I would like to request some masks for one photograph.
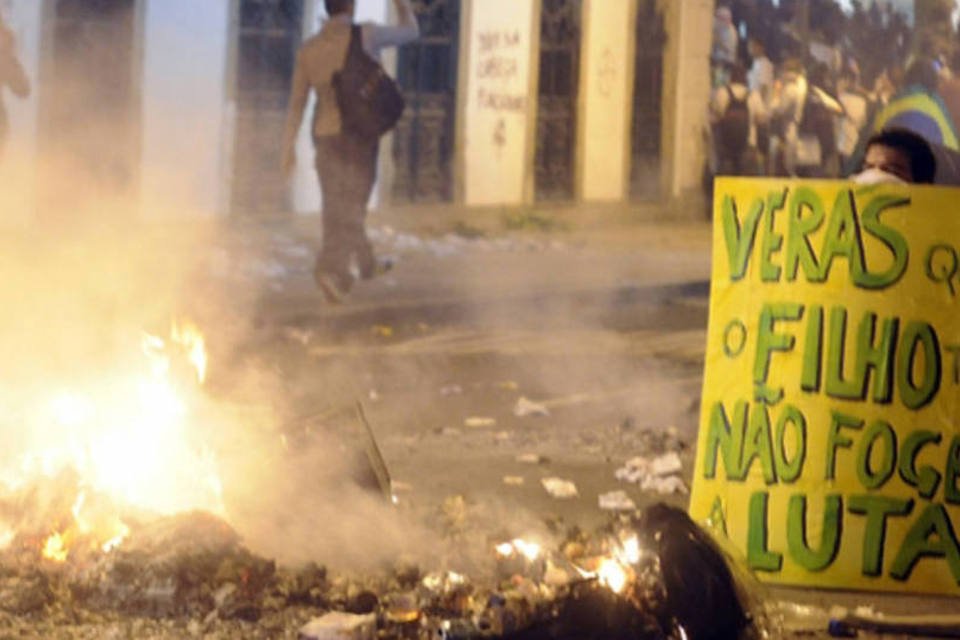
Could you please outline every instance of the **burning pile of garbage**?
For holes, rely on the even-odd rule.
[[[72,625],[130,619],[160,624],[162,629],[141,629],[135,634],[169,638],[220,632],[231,637],[371,638],[732,638],[751,628],[753,624],[722,554],[684,512],[663,505],[613,518],[606,528],[590,536],[574,528],[539,539],[489,537],[477,563],[476,539],[438,533],[436,542],[450,547],[442,557],[471,556],[470,572],[420,567],[408,562],[373,575],[339,574],[314,564],[286,568],[248,550],[230,524],[215,456],[191,421],[191,397],[205,380],[207,362],[202,334],[186,325],[176,323],[167,339],[144,335],[142,367],[77,389],[57,390],[31,406],[28,435],[0,478],[0,628],[32,631],[53,623],[44,636],[86,637],[63,631]]]
[[[313,563],[291,569],[249,552],[226,522],[205,512],[192,512],[138,523],[132,520],[122,545],[74,552],[64,561],[49,558],[33,541],[18,539],[0,554],[0,610],[26,621],[53,618],[65,622],[122,616],[165,621],[185,634],[209,633],[232,623],[232,637],[260,637],[257,630],[274,629],[268,637],[332,638],[728,638],[743,637],[754,625],[726,561],[707,536],[679,509],[660,504],[629,516],[619,516],[592,536],[573,528],[550,547],[520,538],[490,543],[486,565],[470,576],[449,570],[425,572],[409,563],[371,575],[335,573]]]

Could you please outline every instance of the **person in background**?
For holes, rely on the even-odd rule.
[[[747,83],[750,90],[758,93],[765,103],[770,99],[775,77],[774,67],[767,55],[765,46],[762,40],[755,36],[751,36],[748,41],[748,50],[751,60],[751,66],[747,76]]]
[[[960,50],[953,56],[950,66],[944,65],[939,74],[938,91],[955,125],[960,125],[960,75]]]
[[[797,160],[798,126],[802,117],[808,91],[808,86],[803,66],[798,58],[793,57],[785,60],[781,66],[779,79],[775,82],[771,99],[768,107],[770,123],[770,145],[768,157],[768,175],[797,176]]]
[[[937,163],[930,144],[921,136],[909,130],[892,128],[883,130],[870,137],[866,144],[866,151],[860,172],[850,178],[860,184],[903,184],[907,183],[928,184],[934,183],[937,170]]]
[[[757,121],[765,118],[766,110],[759,92],[750,90],[747,84],[747,74],[742,65],[734,65],[727,84],[714,90],[711,97],[710,110],[710,118],[716,166],[715,175],[757,175],[763,173],[757,154]]]
[[[850,159],[853,155],[862,131],[871,117],[872,99],[863,88],[860,83],[860,76],[859,67],[856,61],[850,58],[845,65],[838,82],[838,98],[843,108],[843,115],[838,119],[836,137],[841,167],[848,167]]]
[[[737,61],[737,52],[739,44],[739,36],[733,23],[731,9],[727,6],[719,6],[716,10],[713,25],[712,44],[710,56],[714,87],[721,87],[729,81],[729,71]]]
[[[9,89],[16,97],[25,98],[30,95],[30,84],[22,66],[16,55],[14,34],[4,21],[0,14],[0,159],[1,161],[9,132],[9,123],[3,99],[4,89]]]
[[[836,90],[834,81],[827,65],[815,62],[809,77],[807,96],[798,128],[798,145],[812,149],[804,158],[798,153],[798,165],[803,165],[798,173],[804,177],[837,178],[840,174],[836,133],[838,123],[844,112],[843,107],[835,95]]]
[[[316,106],[311,127],[316,153],[315,161],[323,199],[323,240],[314,271],[315,280],[329,302],[341,302],[355,281],[350,265],[356,260],[360,278],[372,278],[382,266],[377,262],[365,228],[367,205],[375,181],[379,141],[359,138],[342,130],[335,90],[332,82],[334,74],[343,67],[351,37],[355,8],[355,0],[324,0],[329,18],[317,34],[306,40],[298,52],[293,78],[283,145],[284,168],[289,176],[296,162],[295,144],[310,91],[316,93]],[[419,37],[419,28],[410,0],[394,0],[398,25],[383,25],[369,22],[359,25],[363,49],[377,60],[382,49],[402,45]]]
[[[903,83],[903,70],[901,66],[894,64],[883,69],[881,73],[877,75],[875,79],[872,92],[878,105],[885,106],[900,89]]]
[[[912,62],[904,75],[903,86],[874,117],[869,130],[870,134],[889,128],[897,128],[908,129],[923,137],[929,142],[941,145],[955,151],[960,151],[960,144],[953,120],[938,91],[940,80],[933,59],[920,57]]]

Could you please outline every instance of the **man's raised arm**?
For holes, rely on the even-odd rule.
[[[397,25],[370,25],[368,47],[371,51],[378,52],[384,48],[402,45],[418,38],[420,34],[417,18],[409,0],[394,0],[395,9],[398,17]]]

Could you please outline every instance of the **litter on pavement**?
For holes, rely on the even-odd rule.
[[[599,508],[603,510],[618,511],[631,511],[636,510],[636,503],[622,490],[618,490],[598,495]]]
[[[576,485],[571,481],[555,477],[548,477],[541,479],[541,483],[547,492],[553,497],[559,499],[567,499],[580,496],[579,495]]]
[[[547,417],[551,414],[545,405],[532,401],[525,397],[521,396],[514,407],[513,414],[517,417],[537,416],[542,417]]]
[[[496,425],[496,419],[491,417],[474,416],[465,418],[464,425],[468,427],[474,428],[491,427]]]
[[[542,456],[538,454],[532,453],[525,453],[517,456],[516,459],[517,462],[525,464],[542,464],[546,462],[546,459]]]
[[[679,475],[682,471],[682,461],[677,453],[672,451],[652,458],[637,456],[627,461],[624,466],[616,470],[615,475],[616,479],[630,483],[639,484],[642,490],[655,492],[661,495],[686,494],[688,490],[683,480]]]

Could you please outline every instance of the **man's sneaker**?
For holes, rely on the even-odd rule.
[[[385,274],[392,270],[396,262],[394,258],[389,256],[379,257],[375,259],[372,269],[365,272],[362,275],[364,279],[371,279]]]
[[[341,288],[334,276],[325,271],[319,269],[314,271],[314,279],[316,284],[321,291],[328,302],[332,304],[339,304],[345,299],[347,292]]]

